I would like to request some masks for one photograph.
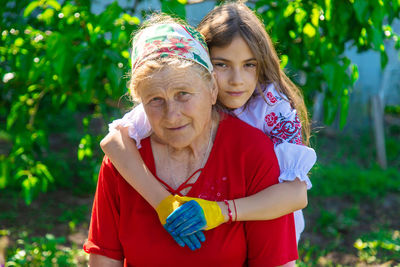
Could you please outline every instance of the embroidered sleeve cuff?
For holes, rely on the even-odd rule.
[[[312,185],[307,175],[315,163],[317,158],[314,150],[306,146],[283,142],[275,147],[275,153],[277,157],[280,169],[280,174],[279,181],[292,181],[298,178],[302,181],[305,181],[307,185],[307,189],[310,189]]]
[[[297,178],[301,181],[305,182],[307,186],[307,189],[311,189],[312,185],[312,184],[306,172],[298,170],[283,170],[285,171],[281,171],[279,178],[279,182],[289,181],[293,181]]]

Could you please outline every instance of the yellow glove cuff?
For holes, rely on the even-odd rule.
[[[191,200],[195,201],[200,205],[203,210],[205,218],[207,223],[207,228],[206,226],[205,230],[209,230],[214,228],[220,225],[225,222],[225,219],[219,206],[217,202],[197,198],[185,197],[176,196],[176,199],[180,202],[187,202]]]
[[[166,220],[169,215],[183,203],[178,201],[175,196],[171,195],[169,195],[169,196],[162,200],[158,206],[156,207],[156,211],[158,215],[160,221],[162,225],[165,225],[166,224]]]

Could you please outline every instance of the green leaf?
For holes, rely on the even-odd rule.
[[[324,100],[324,121],[327,125],[331,125],[333,122],[336,116],[338,108],[338,104],[332,96],[326,96]]]
[[[39,1],[33,1],[25,8],[23,16],[26,17],[30,15],[33,11],[35,9],[40,5]]]
[[[292,15],[295,10],[294,5],[294,3],[293,2],[289,2],[283,13],[284,17],[288,17]]]
[[[122,12],[123,11],[121,7],[119,6],[117,1],[116,1],[109,5],[108,5],[106,9],[101,13],[100,18],[99,24],[101,28],[105,29],[109,29],[113,27],[114,23],[114,22],[119,16]]]
[[[82,67],[79,74],[79,83],[82,90],[86,92],[91,90],[93,86],[94,80],[93,70],[93,66],[92,65],[89,65]]]
[[[25,203],[28,205],[30,205],[32,201],[34,193],[34,191],[38,185],[38,178],[30,175],[22,182],[22,186],[23,190]]]
[[[161,8],[162,12],[164,12],[168,14],[175,15],[185,20],[186,16],[185,1],[171,0],[161,0]]]
[[[331,9],[332,11],[331,4],[331,0],[325,0],[325,10],[324,14],[325,18],[326,21],[330,21],[331,19]]]
[[[48,0],[46,1],[47,5],[48,5],[52,7],[56,10],[59,11],[61,9],[61,5],[55,0]]]
[[[119,62],[121,60],[121,56],[119,55],[120,54],[114,51],[109,49],[105,49],[103,52],[107,57],[108,58],[114,63]]]
[[[44,21],[45,21],[45,23],[49,25],[50,24],[52,23],[53,18],[55,14],[55,13],[54,9],[49,8],[47,9],[42,13],[40,19]]]
[[[14,45],[18,47],[21,47],[24,43],[24,39],[20,37],[19,37],[14,41]]]
[[[0,164],[1,168],[0,177],[0,189],[4,189],[7,185],[7,177],[9,177],[9,166],[10,162],[7,160],[5,155],[0,155]]]
[[[115,64],[110,64],[107,70],[107,76],[110,81],[112,87],[112,91],[118,91],[117,89],[119,88],[121,79],[123,74],[122,69],[118,68]]]
[[[8,116],[7,117],[7,130],[10,130],[13,125],[17,119],[20,112],[19,111],[23,104],[22,102],[15,102],[12,107]]]
[[[86,134],[81,140],[78,149],[78,160],[81,161],[86,157],[90,157],[92,156],[91,143],[92,143],[91,136],[88,134]]]
[[[358,66],[356,64],[352,64],[351,67],[351,81],[353,84],[357,81],[359,77]]]
[[[386,66],[388,62],[388,57],[386,52],[385,51],[381,51],[380,53],[380,57],[381,69],[384,69]]]
[[[362,23],[366,22],[367,18],[368,6],[368,1],[362,0],[354,0],[354,2],[353,7],[356,14],[356,16],[359,22]]]
[[[300,8],[297,8],[296,10],[295,19],[296,25],[301,29],[303,24],[304,24],[306,16],[307,16],[307,12],[304,10]]]
[[[316,7],[313,8],[311,14],[311,20],[312,24],[314,27],[318,27],[319,23],[320,12],[320,8],[316,6]]]
[[[46,165],[43,164],[39,162],[40,163],[37,163],[36,167],[38,171],[38,173],[42,174],[47,179],[44,179],[52,183],[54,182],[54,178],[49,171]]]
[[[281,57],[280,68],[283,69],[285,68],[289,60],[288,56],[286,55],[282,55]]]
[[[315,36],[316,32],[315,28],[309,23],[306,23],[306,24],[303,29],[304,34],[310,38],[313,38]]]
[[[340,129],[343,129],[346,124],[348,114],[349,104],[349,95],[348,90],[347,88],[343,90],[343,94],[340,100],[340,116],[339,125]]]

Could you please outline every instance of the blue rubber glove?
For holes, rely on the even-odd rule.
[[[207,225],[207,222],[202,208],[196,200],[190,200],[178,208],[169,215],[166,220],[165,228],[173,235],[183,237],[192,235],[203,229],[205,229]]]
[[[183,247],[186,245],[193,251],[200,248],[201,246],[201,242],[203,242],[205,241],[205,237],[203,232],[201,231],[199,231],[193,234],[185,236],[178,236],[169,231],[167,227],[164,224],[164,227],[178,244],[182,247]]]

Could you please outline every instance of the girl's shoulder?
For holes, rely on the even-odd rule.
[[[283,102],[288,102],[288,99],[286,95],[279,91],[278,90],[274,83],[269,83],[271,84],[263,85],[262,84],[263,97],[261,97],[263,100],[267,102],[267,104],[272,105],[270,106],[276,105]]]

